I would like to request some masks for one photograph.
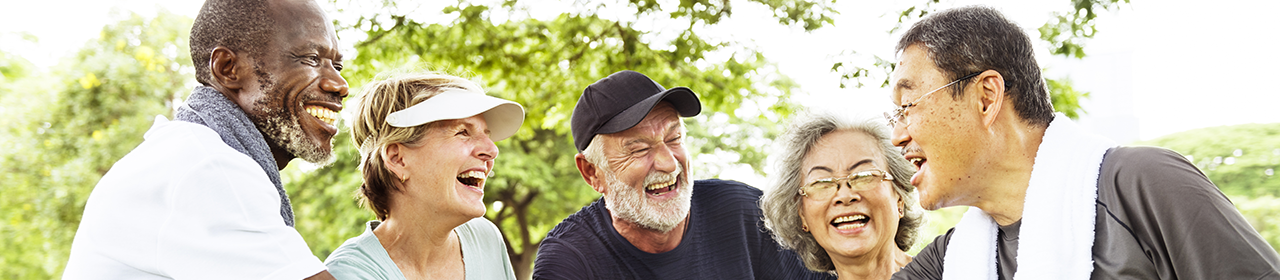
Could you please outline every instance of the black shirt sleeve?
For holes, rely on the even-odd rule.
[[[942,279],[943,265],[944,258],[949,240],[955,229],[953,228],[945,233],[936,237],[934,241],[929,244],[924,248],[902,269],[894,274],[891,279],[896,280],[907,280],[928,279],[933,280]]]
[[[1161,279],[1247,279],[1280,278],[1280,258],[1249,224],[1224,194],[1193,165],[1178,153],[1166,149],[1150,147],[1120,147],[1109,152],[1103,165],[1099,186],[1099,200],[1110,216],[1128,230],[1118,230],[1106,238],[1133,238],[1140,244],[1141,252],[1117,251],[1102,254],[1143,254],[1130,259],[1149,260]],[[1099,257],[1095,249],[1095,259]]]
[[[561,239],[548,239],[543,241],[540,245],[534,267],[532,279],[596,279],[590,273],[590,267],[586,265],[582,257],[572,245],[563,243]]]

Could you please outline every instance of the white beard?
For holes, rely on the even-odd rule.
[[[618,180],[612,170],[605,168],[604,173],[609,190],[604,197],[608,209],[617,217],[645,228],[655,230],[664,233],[668,232],[674,228],[687,217],[690,209],[692,190],[692,185],[686,172],[682,172],[682,168],[677,164],[677,169],[671,173],[654,172],[647,175],[641,187],[634,187]],[[665,201],[650,201],[643,187],[654,183],[671,181],[673,177],[677,177],[676,198]]]

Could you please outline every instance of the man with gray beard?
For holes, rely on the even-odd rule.
[[[550,232],[540,245],[533,275],[533,279],[827,279],[833,276],[807,271],[793,252],[781,249],[765,229],[760,227],[761,213],[757,203],[762,191],[738,182],[718,180],[691,181],[688,172],[688,155],[684,146],[684,128],[681,118],[700,114],[701,106],[696,94],[684,87],[666,89],[643,74],[627,70],[615,73],[587,87],[575,107],[571,127],[577,149],[576,164],[584,180],[603,197],[566,218]]]
[[[97,184],[88,198],[62,279],[333,279],[293,226],[295,217],[278,173],[295,157],[322,165],[332,161],[332,138],[338,133],[336,122],[349,86],[341,75],[342,59],[333,25],[315,0],[207,0],[192,25],[190,47],[197,81],[201,83],[176,111],[172,122],[159,115],[142,143],[114,165]]]

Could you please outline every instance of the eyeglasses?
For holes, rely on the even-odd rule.
[[[863,171],[854,173],[846,177],[825,178],[817,180],[799,189],[799,194],[812,199],[824,200],[829,198],[835,194],[841,185],[846,185],[853,191],[862,191],[869,190],[875,187],[875,183],[882,181],[890,181],[894,179],[889,173],[875,169]]]
[[[905,114],[907,109],[917,106],[919,102],[923,100],[926,97],[932,94],[957,83],[978,76],[981,72],[976,72],[967,75],[929,92],[919,97],[914,101],[903,105],[899,108],[894,109],[891,113],[885,111],[884,116],[888,122],[888,124],[891,128],[896,127],[896,125],[900,123],[906,126],[910,126]]]

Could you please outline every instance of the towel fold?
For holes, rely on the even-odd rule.
[[[1062,114],[1057,114],[1047,129],[1037,152],[1024,203],[1017,258],[1018,267],[1013,279],[1088,279],[1093,269],[1092,251],[1096,213],[1097,182],[1103,157],[1108,150],[1117,145],[1112,141],[1085,131]],[[990,215],[972,206],[957,225],[948,246],[944,261],[944,279],[996,279],[996,250],[997,226]]]
[[[278,168],[271,150],[262,134],[239,106],[211,87],[197,86],[183,106],[179,107],[175,115],[175,120],[189,122],[203,125],[215,131],[228,146],[252,158],[263,169],[277,189],[281,199],[281,206],[280,213],[286,225],[294,227],[294,217],[289,198],[283,187]]]

